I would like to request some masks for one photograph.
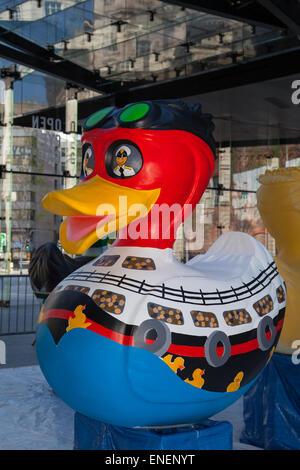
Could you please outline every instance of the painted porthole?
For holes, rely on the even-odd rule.
[[[213,367],[218,367],[222,366],[226,363],[230,356],[231,352],[231,345],[229,340],[227,336],[224,332],[220,331],[215,331],[209,335],[207,339],[204,346],[205,350],[205,356],[208,363]],[[218,350],[221,346],[223,349],[222,355],[219,355]]]
[[[268,316],[264,317],[263,317],[258,325],[257,332],[257,341],[258,339],[259,348],[263,351],[265,351],[269,349],[274,343],[276,334],[276,330],[272,319]]]
[[[130,141],[124,140],[119,140],[111,144],[106,153],[105,158],[105,162],[106,170],[109,176],[113,178],[120,179],[127,179],[132,177],[136,175],[141,169],[143,165],[143,159],[142,154],[140,150],[136,144]]]
[[[89,176],[94,170],[95,166],[95,162],[94,151],[92,145],[87,143],[83,145],[82,152],[82,162],[81,179],[83,179]]]
[[[168,349],[171,343],[171,333],[167,325],[161,321],[156,319],[150,319],[144,321],[139,325],[135,331],[133,336],[134,346],[151,352],[161,357]],[[153,332],[155,339],[151,341],[148,340],[148,334]]]

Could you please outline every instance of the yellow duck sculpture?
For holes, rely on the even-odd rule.
[[[264,224],[271,235],[275,240],[277,253],[275,259],[278,269],[286,284],[287,296],[286,316],[279,342],[275,351],[285,354],[291,354],[294,350],[293,345],[294,341],[300,338],[299,292],[300,284],[300,244],[299,240],[300,226],[300,167],[290,167],[292,168],[278,169],[271,171],[267,170],[265,174],[259,177],[259,181],[261,185],[257,193],[257,205]]]

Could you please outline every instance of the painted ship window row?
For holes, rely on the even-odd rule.
[[[103,289],[96,289],[91,296],[95,303],[106,312],[119,315],[124,311],[126,301],[126,297],[122,294]],[[148,302],[147,307],[148,313],[150,317],[175,325],[184,325],[184,315],[181,310],[177,308],[159,304],[154,302]],[[219,328],[219,322],[216,315],[212,312],[208,312],[200,310],[191,310],[190,313],[195,327],[215,328]],[[222,312],[224,319],[227,325],[232,327],[249,323],[252,321],[251,315],[244,309],[233,309]],[[261,317],[271,312],[274,307],[274,303],[270,295],[266,295],[254,303],[253,307],[256,313]],[[63,290],[73,290],[82,292],[87,295],[91,289],[89,287],[77,285],[68,285]],[[276,290],[277,302],[282,303],[285,299],[285,291],[280,285]]]

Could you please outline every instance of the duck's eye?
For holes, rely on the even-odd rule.
[[[129,178],[135,176],[141,169],[143,164],[143,160],[141,152],[137,145],[130,141],[124,140],[118,140],[112,144],[108,149],[105,156],[105,164],[107,172],[111,177],[120,179],[125,178]]]
[[[93,171],[95,167],[95,161],[93,147],[89,144],[84,144],[83,148],[82,149],[82,164],[81,179],[83,179],[90,175]]]

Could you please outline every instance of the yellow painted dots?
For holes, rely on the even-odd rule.
[[[174,308],[170,308],[165,306],[158,305],[152,302],[147,305],[149,315],[153,318],[155,318],[166,322],[170,324],[179,325],[183,325],[184,321],[182,312],[178,309],[176,309],[176,316],[175,313]]]
[[[153,260],[149,258],[135,257],[127,256],[122,265],[123,268],[131,269],[144,270],[155,270],[156,268],[155,264]]]
[[[104,310],[109,313],[117,314],[117,315],[122,313],[124,309],[125,303],[125,297],[121,294],[117,294],[109,291],[98,289],[93,293],[92,298],[96,304],[100,306]]]

